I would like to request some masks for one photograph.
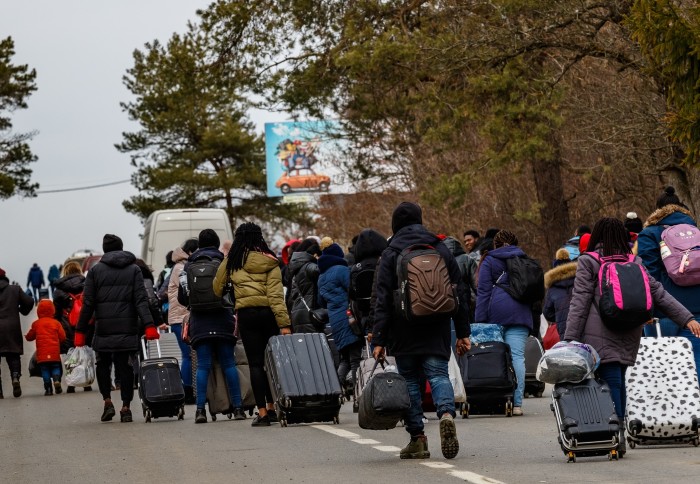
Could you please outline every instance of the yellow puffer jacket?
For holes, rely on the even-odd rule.
[[[270,307],[275,316],[277,324],[280,328],[290,326],[290,321],[284,301],[283,288],[279,266],[277,259],[272,256],[257,252],[250,252],[242,270],[232,272],[230,277],[234,287],[235,303],[235,310],[250,307]],[[213,283],[214,292],[218,295],[222,295],[226,279],[226,267],[228,259],[224,259],[219,267]]]

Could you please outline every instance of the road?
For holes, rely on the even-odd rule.
[[[549,409],[549,390],[543,398],[525,400],[523,417],[475,417],[457,420],[461,449],[457,459],[446,461],[440,454],[437,419],[433,413],[426,427],[432,458],[424,461],[400,461],[397,453],[408,441],[407,435],[402,428],[378,432],[360,429],[348,403],[342,408],[340,425],[327,424],[261,428],[251,428],[250,422],[221,419],[201,425],[193,424],[194,406],[188,406],[185,421],[162,418],[146,425],[136,411],[134,423],[99,422],[102,403],[98,392],[43,396],[42,379],[23,377],[23,397],[12,398],[6,365],[3,361],[5,399],[0,402],[0,483],[89,483],[123,482],[138,483],[219,482],[252,483],[380,482],[410,484],[463,482],[482,483],[571,483],[594,482],[636,483],[652,479],[658,483],[696,482],[700,466],[700,449],[689,446],[631,449],[623,460],[611,463],[604,457],[580,458],[576,464],[568,464],[556,441],[554,418]],[[34,345],[27,344],[23,364],[25,368]],[[32,318],[24,318],[27,327]]]

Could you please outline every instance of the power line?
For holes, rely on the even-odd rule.
[[[66,192],[86,190],[104,187],[116,185],[126,183],[132,181],[129,179],[125,179],[127,180],[122,180],[100,184],[80,187],[67,188],[63,189],[46,190],[42,190],[35,192],[38,194],[46,194],[53,193]]]

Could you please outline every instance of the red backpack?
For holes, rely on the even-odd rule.
[[[83,292],[76,294],[68,294],[72,300],[72,306],[68,311],[67,318],[69,323],[72,327],[76,327],[79,319],[81,310],[83,305]]]

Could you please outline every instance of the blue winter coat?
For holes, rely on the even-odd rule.
[[[30,283],[32,287],[41,287],[45,285],[43,272],[40,267],[35,263],[30,269],[28,276],[27,284],[29,287]]]
[[[347,310],[349,306],[348,292],[349,288],[349,270],[343,258],[343,264],[339,263],[326,268],[319,259],[319,267],[322,271],[318,280],[318,301],[321,306],[328,309],[330,323],[335,344],[339,350],[358,341],[359,337],[353,334],[348,323]],[[323,254],[322,258],[329,257]]]
[[[478,278],[477,299],[475,315],[475,323],[497,323],[503,326],[519,325],[527,327],[532,330],[533,320],[531,306],[520,302],[511,297],[503,288],[495,285],[497,281],[502,285],[509,286],[509,278],[506,272],[506,259],[526,255],[518,246],[504,246],[488,252],[487,256],[482,260]]]
[[[639,235],[637,240],[638,248],[638,255],[642,260],[649,274],[663,285],[664,289],[669,293],[694,315],[700,315],[700,286],[678,286],[669,277],[660,255],[660,244],[662,232],[669,226],[681,224],[697,225],[690,212],[682,207],[674,205],[668,205],[651,213],[645,224],[645,228]],[[656,310],[656,317],[669,317],[659,310]]]

